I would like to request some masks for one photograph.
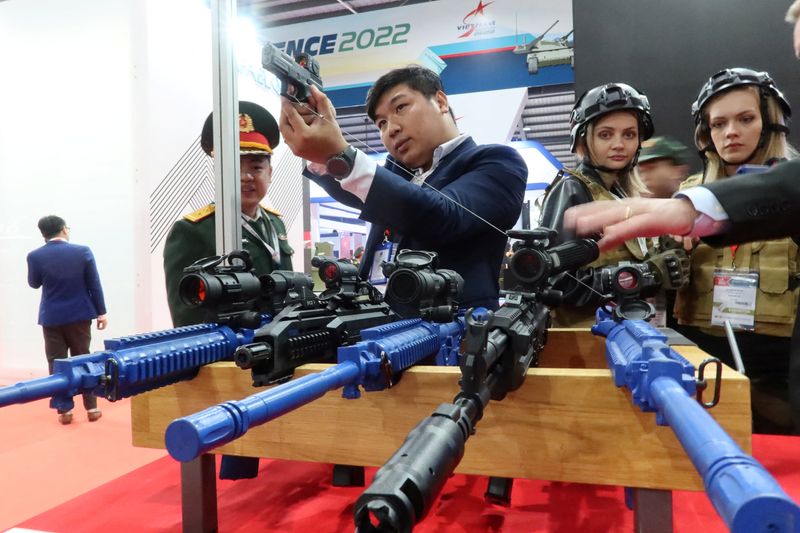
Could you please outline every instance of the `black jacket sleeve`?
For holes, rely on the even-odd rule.
[[[724,234],[703,238],[704,242],[712,246],[722,246],[739,243],[788,237],[797,237],[800,233],[800,226],[797,221],[800,220],[800,158],[778,164],[763,173],[738,175],[712,183],[703,185],[714,194],[730,218],[730,226]]]
[[[553,229],[558,232],[557,242],[560,243],[576,239],[576,234],[572,230],[566,231],[563,226],[564,212],[570,207],[591,202],[593,199],[587,187],[577,178],[567,176],[559,180],[547,193],[542,208],[539,221],[539,226]]]

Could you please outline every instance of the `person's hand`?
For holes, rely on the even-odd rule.
[[[573,207],[566,211],[564,217],[564,226],[575,231],[577,235],[582,236],[600,233],[603,237],[597,242],[601,251],[615,248],[628,239],[639,237],[655,237],[668,234],[683,236],[689,234],[699,213],[695,210],[689,199],[655,199],[633,198],[620,201],[597,201]]]
[[[279,128],[287,145],[296,156],[301,157],[314,163],[325,164],[330,157],[345,150],[348,146],[335,119],[335,110],[328,98],[314,86],[310,86],[311,96],[307,105],[316,110],[320,116],[315,115],[303,104],[296,104],[283,97],[282,101]],[[303,109],[302,114],[298,109]]]
[[[103,330],[106,328],[107,324],[107,319],[106,315],[100,315],[96,318],[97,322],[97,329],[99,330]]]

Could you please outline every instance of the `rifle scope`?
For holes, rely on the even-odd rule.
[[[252,271],[252,263],[247,253],[243,251],[238,251],[225,256],[217,256],[199,260],[184,270],[184,275],[179,284],[179,296],[186,305],[193,307],[224,307],[234,306],[255,300],[261,295],[261,281]],[[223,264],[227,260],[228,265]]]
[[[509,268],[513,276],[529,291],[535,291],[543,285],[552,276],[562,272],[576,269],[589,263],[597,258],[599,253],[596,243],[590,239],[580,239],[566,242],[562,244],[551,248],[547,248],[549,242],[555,238],[556,232],[547,228],[540,228],[535,230],[517,230],[508,232],[509,237],[522,240],[514,243],[512,248],[514,253],[509,262]]]
[[[439,257],[435,252],[400,250],[393,263],[385,263],[382,268],[388,279],[385,296],[387,303],[405,318],[423,316],[439,322],[440,313],[443,321],[450,321],[452,307],[456,302],[464,283],[462,276],[453,270],[435,268]]]
[[[327,288],[331,286],[349,282],[354,283],[358,281],[358,268],[351,263],[343,261],[336,261],[321,257],[314,257],[311,261],[312,266],[318,268],[320,278],[325,284]]]
[[[606,309],[618,320],[622,319],[637,320],[648,320],[656,314],[653,305],[642,299],[653,295],[661,285],[649,263],[624,264],[600,269],[599,274],[601,281],[602,292],[609,294],[609,300],[616,303],[614,310]]]
[[[305,273],[291,271],[277,270],[269,274],[260,276],[259,281],[261,285],[261,294],[266,298],[270,299],[273,308],[279,307],[281,303],[291,302],[309,296],[313,296],[313,279]]]

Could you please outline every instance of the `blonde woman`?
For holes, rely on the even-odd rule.
[[[577,169],[561,171],[545,194],[539,225],[557,230],[561,242],[576,238],[574,232],[565,228],[563,222],[564,212],[570,207],[600,200],[616,200],[639,195],[645,189],[636,171],[636,164],[642,142],[652,136],[654,130],[647,97],[629,85],[622,83],[609,83],[589,90],[580,97],[573,108],[570,119],[571,151],[581,157]],[[599,301],[598,292],[587,287],[598,284],[595,275],[597,267],[616,265],[621,262],[642,262],[648,257],[648,242],[644,239],[631,239],[618,247],[604,252],[589,268],[579,273],[582,283],[575,282],[568,276],[558,282],[557,287],[565,291],[565,303],[554,312],[554,324],[559,327],[585,327],[594,323],[594,315]]]
[[[715,249],[703,243],[697,244],[691,254],[691,277],[689,285],[678,293],[674,311],[679,324],[686,326],[682,331],[702,348],[733,367],[733,360],[723,331],[726,319],[739,331],[737,337],[747,373],[754,384],[754,424],[757,431],[780,431],[790,426],[788,407],[785,403],[790,339],[797,309],[799,260],[798,247],[792,239],[778,239]],[[681,189],[733,178],[743,165],[768,165],[790,157],[794,152],[786,142],[787,124],[791,111],[788,103],[768,73],[744,68],[730,68],[717,73],[706,82],[691,109],[696,123],[695,142],[705,160],[704,173],[686,179]],[[778,408],[759,408],[770,402]]]

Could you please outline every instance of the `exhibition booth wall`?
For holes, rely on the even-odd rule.
[[[108,310],[109,325],[105,331],[93,330],[92,350],[101,350],[103,339],[171,327],[164,286],[162,260],[163,242],[171,222],[213,200],[213,166],[199,148],[199,132],[212,104],[211,45],[211,14],[204,0],[70,0],[11,0],[0,3],[0,61],[7,74],[0,89],[0,195],[3,215],[0,224],[0,292],[0,374],[21,379],[47,372],[41,330],[37,323],[40,291],[28,288],[26,254],[44,243],[36,225],[39,218],[52,213],[63,217],[71,228],[71,242],[90,246],[96,258]],[[282,144],[276,152],[274,181],[269,202],[284,214],[292,247],[302,251],[302,183],[299,177],[300,162]],[[260,68],[260,46],[251,30],[248,53],[239,58],[239,98],[256,101],[277,115],[280,103],[271,77]],[[248,36],[246,27],[236,34]],[[301,255],[295,268],[303,268]]]
[[[199,130],[212,105],[211,44],[211,14],[204,0],[71,0],[10,0],[0,3],[0,61],[6,67],[7,81],[0,86],[0,190],[4,211],[0,227],[0,259],[2,298],[0,305],[0,373],[20,379],[47,373],[40,330],[36,323],[40,292],[28,287],[25,255],[43,243],[35,222],[44,215],[56,214],[68,221],[73,242],[93,248],[105,293],[110,326],[104,331],[93,330],[92,350],[101,350],[103,339],[171,327],[165,296],[162,263],[163,243],[172,222],[213,200],[213,164],[199,149]],[[365,93],[368,81],[390,68],[417,61],[439,65],[451,78],[448,87],[462,132],[473,134],[479,142],[509,142],[519,126],[530,85],[571,82],[571,65],[560,64],[555,79],[544,70],[535,77],[526,71],[525,57],[513,54],[514,46],[531,40],[558,19],[562,36],[571,29],[571,2],[499,2],[484,13],[455,0],[443,1],[339,18],[336,25],[324,20],[313,23],[320,34],[346,23],[361,31],[384,20],[409,20],[408,47],[354,47],[353,53],[319,56],[333,101],[354,87]],[[301,162],[280,145],[273,160],[274,172],[268,203],[283,213],[295,253],[295,270],[303,269],[303,251],[315,238],[303,234]],[[258,102],[277,115],[280,103],[274,78],[260,67],[260,42],[252,28],[236,26],[239,98]],[[285,26],[268,35],[272,41],[304,36],[298,27]],[[558,162],[544,157],[544,171],[534,173],[534,181],[549,181]],[[503,77],[485,67],[497,63],[500,56],[515,67]],[[544,185],[528,187],[538,195]],[[481,86],[496,90],[475,92]]]

